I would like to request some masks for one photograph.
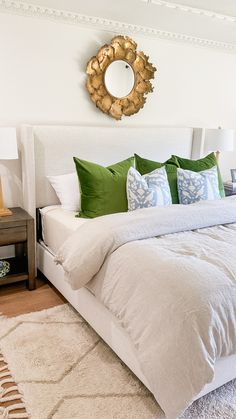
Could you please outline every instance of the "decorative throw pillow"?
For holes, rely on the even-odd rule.
[[[54,189],[63,209],[74,211],[80,211],[80,191],[77,173],[75,172],[67,174],[61,175],[46,176]]]
[[[180,168],[177,169],[177,178],[179,198],[180,204],[191,204],[203,200],[214,200],[222,198],[219,191],[218,172],[216,166],[211,169],[199,172],[194,172],[189,170],[185,170]]]
[[[160,168],[155,170],[148,174],[142,176],[136,169],[132,168],[129,169],[127,177],[127,189],[128,207],[129,211],[130,211],[142,208],[152,207],[160,205],[168,205],[172,204],[171,195],[165,167],[164,166]]]
[[[126,181],[129,168],[134,165],[134,157],[131,157],[125,160],[110,166],[106,167],[74,157],[77,173],[79,178],[81,193],[81,210],[79,216],[85,218],[94,218],[96,217],[114,213],[127,211],[128,207],[126,192]]]
[[[136,168],[140,173],[142,175],[149,173],[158,168],[165,166],[169,184],[172,198],[172,203],[175,204],[179,203],[177,185],[177,167],[179,167],[178,161],[177,160],[175,156],[173,156],[168,160],[164,163],[162,163],[143,158],[136,154],[135,155]]]
[[[192,160],[183,158],[176,156],[172,156],[172,158],[175,158],[178,162],[179,167],[183,169],[192,171],[197,172],[198,172],[210,169],[214,167],[215,166],[217,166],[218,175],[219,187],[220,196],[223,197],[225,196],[223,181],[221,175],[214,152],[213,152],[203,158],[196,160]]]

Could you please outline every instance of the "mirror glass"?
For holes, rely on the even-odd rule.
[[[135,82],[134,73],[132,68],[126,61],[120,60],[116,60],[109,65],[106,70],[104,79],[106,88],[109,93],[113,96],[117,98],[121,98],[127,96],[132,90],[134,86],[134,80]]]

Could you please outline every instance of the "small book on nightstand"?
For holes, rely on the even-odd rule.
[[[228,181],[226,182],[224,182],[224,187],[226,196],[235,195],[236,195],[236,182]]]

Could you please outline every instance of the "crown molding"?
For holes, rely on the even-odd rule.
[[[108,19],[99,17],[90,16],[73,12],[26,3],[18,0],[0,0],[0,12],[5,12],[7,13],[30,17],[47,19],[52,21],[81,26],[87,26],[111,32],[123,34],[132,34],[143,35],[171,41],[177,41],[203,47],[225,50],[232,53],[236,53],[236,45],[234,44],[208,39],[201,38],[185,34],[166,31],[144,26],[127,23]],[[162,3],[162,5],[171,4],[163,0],[149,0],[149,2]]]
[[[225,21],[233,23],[236,23],[236,16],[227,15],[215,12],[216,11],[206,9],[202,9],[190,6],[184,5],[180,3],[170,2],[163,0],[143,0],[141,1],[145,1],[149,4],[153,4],[158,6],[162,6],[180,11],[190,13],[196,15],[201,15],[210,18],[215,19],[213,20],[217,19],[221,21]]]

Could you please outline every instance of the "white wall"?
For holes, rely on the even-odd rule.
[[[39,123],[108,125],[112,126],[125,125],[144,125],[148,124],[211,127],[219,126],[236,128],[236,55],[210,49],[134,35],[139,47],[147,54],[159,70],[154,81],[155,91],[149,95],[145,107],[137,114],[120,122],[111,119],[102,113],[93,105],[85,88],[85,71],[87,62],[100,46],[109,41],[114,34],[106,31],[100,31],[28,17],[4,14],[0,14],[0,126],[14,125],[18,127],[22,123]],[[5,188],[6,204],[10,206],[21,203],[20,161],[0,165],[0,170]],[[229,168],[236,167],[236,150],[235,153],[224,153],[221,158],[221,165],[224,178],[229,178]]]

